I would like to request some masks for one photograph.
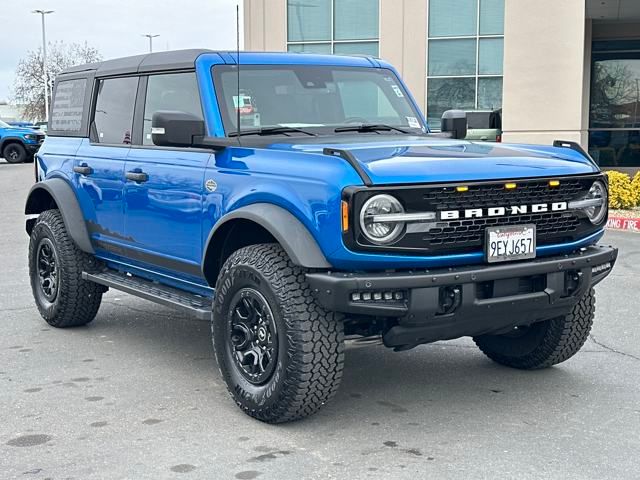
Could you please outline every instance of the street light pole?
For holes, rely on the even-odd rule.
[[[47,61],[46,40],[45,19],[45,15],[55,12],[51,10],[33,10],[32,13],[41,14],[42,32],[43,63],[43,75],[44,89],[45,111],[45,121],[49,122],[48,121],[49,107],[49,90],[47,68]]]
[[[149,40],[149,52],[152,53],[153,51],[153,38],[161,36],[158,34],[144,34],[141,36],[147,37]]]

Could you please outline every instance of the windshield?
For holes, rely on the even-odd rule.
[[[361,125],[390,126],[383,133],[422,133],[426,130],[417,111],[407,97],[407,93],[396,76],[390,70],[377,68],[321,66],[241,65],[240,78],[240,90],[238,95],[237,70],[235,66],[214,66],[213,71],[216,92],[226,134],[237,134],[237,109],[240,109],[241,130],[269,129],[275,127],[291,127],[286,135],[304,134],[304,130],[316,134],[335,134],[335,128]],[[381,133],[380,129],[373,128],[361,131]]]
[[[1,120],[0,121],[0,128],[8,128],[12,127],[10,125],[6,123]]]

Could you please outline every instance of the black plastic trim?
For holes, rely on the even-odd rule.
[[[81,250],[87,253],[94,254],[95,252],[90,239],[83,214],[73,188],[66,181],[59,178],[55,178],[36,183],[31,189],[28,195],[25,207],[25,214],[30,215],[42,213],[45,209],[38,203],[39,197],[44,190],[55,202],[62,215],[65,226],[72,239]],[[33,222],[27,224],[27,230],[33,226]]]
[[[144,263],[148,265],[159,267],[170,271],[184,273],[196,277],[202,277],[202,272],[199,266],[178,260],[172,259],[159,255],[149,253],[99,240],[95,240],[96,247],[100,248],[106,251],[125,258]]]
[[[266,203],[256,203],[235,210],[223,216],[215,225],[208,237],[205,248],[205,254],[202,264],[203,273],[207,262],[211,260],[208,255],[216,252],[209,252],[209,247],[221,227],[228,222],[238,219],[250,220],[266,229],[279,243],[285,250],[294,264],[308,268],[328,269],[332,266],[327,260],[314,238],[308,230],[293,214],[278,206]]]
[[[595,166],[599,168],[597,164],[593,158],[589,154],[579,143],[572,141],[558,140],[553,141],[553,146],[559,148],[568,148],[573,150],[581,154]]]
[[[360,163],[350,151],[345,149],[342,149],[327,147],[323,149],[323,154],[325,155],[343,158],[345,160],[351,165],[358,174],[362,180],[366,187],[374,185],[371,179]]]

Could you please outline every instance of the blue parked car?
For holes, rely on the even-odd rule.
[[[0,120],[0,156],[10,163],[19,163],[31,161],[34,155],[38,150],[45,137],[43,133],[32,128],[25,128],[12,126]]]
[[[586,341],[594,316],[594,286],[611,272],[618,250],[598,245],[607,219],[607,181],[595,164],[575,143],[558,141],[555,147],[467,142],[465,112],[446,111],[441,134],[430,134],[423,115],[394,68],[377,58],[275,53],[234,53],[191,50],[143,55],[71,68],[57,77],[47,139],[36,157],[36,181],[26,201],[31,286],[40,315],[53,327],[73,327],[91,323],[108,288],[120,290],[210,321],[217,364],[234,400],[245,413],[266,422],[285,422],[314,413],[335,394],[343,373],[345,342],[379,342],[400,352],[433,341],[470,336],[493,361],[523,370],[548,367],[572,357]]]

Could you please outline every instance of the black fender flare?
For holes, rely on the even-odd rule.
[[[261,226],[273,236],[288,254],[294,264],[307,268],[322,269],[332,268],[315,239],[304,225],[293,214],[281,207],[268,203],[255,203],[235,210],[226,214],[218,220],[209,235],[206,243],[201,267],[204,273],[210,245],[223,225],[236,219],[249,220]]]
[[[31,189],[28,195],[25,207],[25,215],[32,215],[39,214],[50,208],[50,204],[49,199],[53,199],[58,209],[61,213],[66,229],[78,247],[83,251],[90,254],[96,253],[91,243],[84,216],[77,198],[71,185],[61,178],[54,178],[36,183]],[[27,220],[27,233],[30,233],[34,222]]]
[[[23,138],[16,136],[5,136],[0,139],[0,154],[8,142],[9,143],[18,143],[22,145],[22,146],[26,148],[26,146]]]

